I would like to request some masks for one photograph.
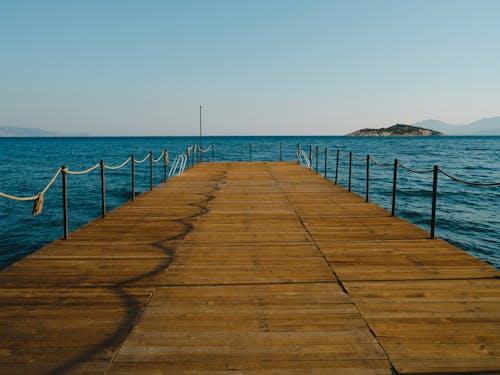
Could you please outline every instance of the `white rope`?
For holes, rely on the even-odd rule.
[[[67,173],[71,175],[82,175],[91,172],[100,166],[100,163],[98,163],[93,166],[85,170],[79,171],[71,171],[66,168],[65,171]]]
[[[38,199],[40,195],[43,195],[53,184],[61,172],[61,168],[59,168],[45,187],[36,195],[28,197],[25,197],[15,196],[1,192],[0,191],[0,196],[11,200],[20,201],[32,201]]]
[[[44,199],[44,195],[46,192],[53,184],[61,172],[63,168],[59,168],[48,183],[37,195],[29,197],[21,197],[15,196],[0,192],[0,196],[11,200],[20,201],[34,201],[33,209],[32,211],[32,215],[35,216],[41,213],[43,208]]]
[[[208,148],[204,149],[202,149],[202,153],[204,153],[208,152],[212,149],[213,145],[212,143]]]
[[[150,155],[149,152],[146,157],[144,159],[140,160],[138,160],[134,158],[134,162],[139,164],[143,163],[149,159]]]
[[[112,166],[104,165],[105,168],[111,170],[116,170],[120,169],[126,165],[130,160],[131,162],[131,157],[129,157],[121,164],[117,166]]]
[[[157,163],[158,162],[162,159],[165,154],[165,151],[161,151],[163,152],[157,157],[159,158],[155,159],[153,157],[153,163]]]

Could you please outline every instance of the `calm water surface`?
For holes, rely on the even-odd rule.
[[[500,181],[500,137],[385,137],[381,138],[363,137],[207,137],[203,140],[206,145],[214,143],[221,147],[214,152],[215,161],[248,161],[251,143],[253,161],[279,160],[280,151],[279,144],[283,143],[282,154],[283,160],[296,160],[296,146],[298,142],[308,149],[310,145],[329,148],[327,176],[333,179],[335,171],[335,150],[340,149],[346,152],[352,151],[363,157],[368,153],[380,161],[391,163],[395,158],[414,168],[429,169],[435,164],[449,172],[467,180],[490,182]],[[100,138],[0,138],[0,191],[15,195],[34,195],[42,189],[59,166],[64,165],[73,170],[86,169],[103,158],[108,165],[119,165],[132,153],[140,160],[150,151],[158,156],[164,148],[169,151],[171,160],[188,145],[198,142],[197,137],[124,137]],[[500,188],[471,187],[454,182],[440,175],[437,217],[437,235],[500,269],[500,220],[499,216]],[[32,202],[14,202],[0,197],[0,269],[60,237],[62,232],[61,183],[59,179],[46,194],[43,213],[35,217],[31,216]],[[414,174],[399,168],[397,214],[428,230],[430,221],[432,174]],[[68,176],[69,212],[70,231],[100,215],[100,174],[98,170],[83,176]],[[106,172],[108,211],[130,200],[130,164],[121,170]],[[392,168],[383,168],[371,165],[370,194],[372,201],[390,210],[392,186]],[[354,161],[352,190],[362,196],[365,192],[365,162]],[[140,193],[149,189],[149,162],[136,166],[136,190]],[[348,158],[340,158],[339,183],[347,186],[348,170]],[[159,162],[154,168],[154,182],[159,184],[163,178],[163,168]],[[320,154],[319,172],[324,173],[324,154]]]

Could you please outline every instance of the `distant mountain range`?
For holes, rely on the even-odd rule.
[[[447,135],[500,135],[500,116],[495,117],[486,118],[463,125],[452,125],[439,120],[431,119],[418,122],[414,124],[414,126],[426,128],[441,132]]]
[[[0,126],[0,137],[53,137],[76,136],[88,136],[88,134],[75,134],[59,132],[53,132],[40,129],[9,126]]]

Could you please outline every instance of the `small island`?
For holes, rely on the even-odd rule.
[[[443,136],[444,134],[440,132],[429,129],[409,125],[401,124],[397,124],[390,127],[386,128],[373,129],[369,128],[362,129],[348,134],[345,136]]]

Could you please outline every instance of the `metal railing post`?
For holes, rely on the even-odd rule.
[[[300,144],[297,144],[297,163],[300,164]]]
[[[316,173],[318,173],[318,161],[319,157],[318,159],[319,153],[319,146],[316,146]]]
[[[63,214],[63,220],[64,230],[63,228],[64,235],[63,239],[67,240],[68,236],[68,210],[67,189],[67,176],[66,167],[62,165],[61,169],[62,173],[62,192]]]
[[[281,163],[282,161],[282,143],[280,143],[279,146],[279,159]]]
[[[397,187],[397,175],[398,165],[398,161],[396,158],[394,161],[393,184],[392,199],[391,216],[395,216],[396,208]]]
[[[369,183],[370,165],[370,155],[368,154],[366,158],[366,194],[365,201],[368,202],[369,202]]]
[[[340,150],[337,150],[336,155],[336,162],[335,179],[335,184],[337,184],[338,180],[338,176],[339,162]]]
[[[325,147],[324,152],[324,177],[326,180],[327,176],[327,147]]]
[[[150,192],[153,188],[153,153],[151,152],[149,153],[150,161]]]
[[[214,157],[214,145],[212,142],[211,148],[211,152],[212,162],[216,161],[215,160]]]
[[[437,198],[438,172],[439,170],[437,165],[435,165],[433,171],[433,182],[432,203],[431,224],[430,238],[433,239],[435,238],[436,215]]]
[[[349,154],[349,167],[348,184],[348,191],[351,192],[351,188],[352,170],[352,150]]]
[[[168,181],[167,180],[167,151],[168,150],[164,149],[164,157],[163,159],[164,163],[163,162],[164,166],[164,182]]]
[[[104,160],[100,160],[101,172],[101,205],[102,217],[104,218],[106,215],[106,203],[105,184],[105,173]]]
[[[252,145],[250,142],[249,147],[249,161],[252,162]]]
[[[309,161],[311,163],[309,163],[311,171],[313,169],[312,154],[312,145],[310,145],[309,150]]]
[[[136,200],[135,199],[135,163],[134,154],[132,154],[131,157],[131,189],[132,201]]]

